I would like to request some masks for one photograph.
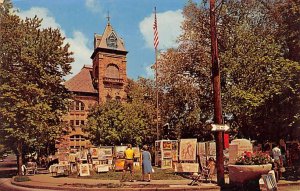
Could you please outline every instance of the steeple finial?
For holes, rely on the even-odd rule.
[[[107,15],[106,19],[107,17],[107,24],[110,25],[110,20],[109,11],[108,11]]]

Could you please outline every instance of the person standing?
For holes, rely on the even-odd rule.
[[[132,145],[130,144],[128,144],[127,147],[128,148],[124,151],[125,159],[124,167],[121,181],[125,181],[125,175],[127,170],[131,171],[130,172],[130,180],[128,181],[133,182],[133,177],[134,173],[133,168],[134,156],[134,152],[132,148]]]
[[[143,149],[141,156],[142,170],[142,181],[145,181],[145,177],[147,173],[148,178],[147,182],[150,182],[151,180],[152,167],[151,162],[151,155],[149,151],[148,152],[148,147],[149,146],[145,145],[144,144]]]
[[[272,153],[274,161],[274,169],[276,177],[276,181],[278,182],[281,177],[282,173],[280,169],[282,166],[282,156],[281,151],[277,143],[273,149],[272,148]]]

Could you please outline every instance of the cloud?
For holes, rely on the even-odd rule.
[[[99,3],[99,1],[95,0],[86,0],[85,3],[85,5],[91,12],[96,13],[101,13],[102,11],[102,9]]]
[[[178,10],[174,11],[169,11],[161,13],[157,13],[158,32],[159,36],[159,44],[158,48],[161,49],[166,49],[170,48],[175,47],[178,45],[176,41],[178,37],[181,33],[181,27],[180,29],[181,24],[184,19],[182,14],[182,10]],[[140,22],[139,27],[140,31],[142,34],[145,41],[145,46],[148,48],[153,48],[153,32],[154,14],[149,15],[151,16],[146,17]]]
[[[53,17],[48,9],[41,7],[33,7],[28,10],[24,11],[17,12],[19,13],[16,14],[22,18],[22,19],[31,18],[35,17],[36,16],[41,19],[43,19],[42,23],[41,24],[41,28],[47,28],[49,27],[56,28],[60,29],[63,35],[64,35],[65,37],[64,32],[61,28],[61,27],[56,21],[54,17]]]
[[[48,9],[41,7],[33,7],[30,9],[25,11],[21,11],[17,14],[23,19],[27,18],[33,18],[37,14],[38,18],[43,19],[42,23],[41,24],[41,28],[46,28],[50,27],[55,28],[59,28],[62,34],[62,35],[66,37],[65,42],[70,44],[70,51],[74,52],[73,56],[75,60],[72,64],[71,62],[72,67],[71,74],[67,76],[66,77],[67,80],[79,72],[83,66],[84,65],[91,65],[92,63],[90,57],[93,51],[88,48],[88,38],[81,32],[76,30],[74,31],[73,32],[71,37],[66,36],[65,32],[60,25],[51,14],[51,13]]]
[[[71,51],[74,52],[74,57],[75,61],[76,62],[72,63],[72,74],[66,77],[68,79],[79,72],[83,66],[84,65],[92,65],[92,61],[90,58],[92,52],[93,51],[88,48],[88,39],[82,32],[78,31],[74,31],[73,34],[74,35],[70,38],[66,38],[66,42],[67,42],[71,45],[70,48]]]

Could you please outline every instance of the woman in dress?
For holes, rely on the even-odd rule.
[[[146,180],[148,182],[152,181],[151,180],[152,167],[151,162],[151,155],[149,151],[148,152],[148,147],[149,146],[145,145],[144,144],[143,149],[141,156],[142,170],[142,181],[145,181],[145,179],[146,173],[148,176],[148,180]]]

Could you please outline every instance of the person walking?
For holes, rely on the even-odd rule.
[[[141,156],[142,170],[142,181],[145,181],[150,182],[151,180],[152,167],[151,162],[151,155],[149,151],[148,152],[148,147],[149,146],[145,145],[144,144],[143,149]],[[148,179],[149,180],[145,180],[145,177],[147,173]]]
[[[122,176],[121,180],[122,182],[125,181],[125,175],[127,170],[131,171],[130,172],[130,180],[128,181],[133,182],[133,177],[134,173],[133,168],[134,156],[134,152],[132,148],[132,146],[133,145],[129,144],[127,145],[127,149],[124,151],[125,159],[124,167]]]

